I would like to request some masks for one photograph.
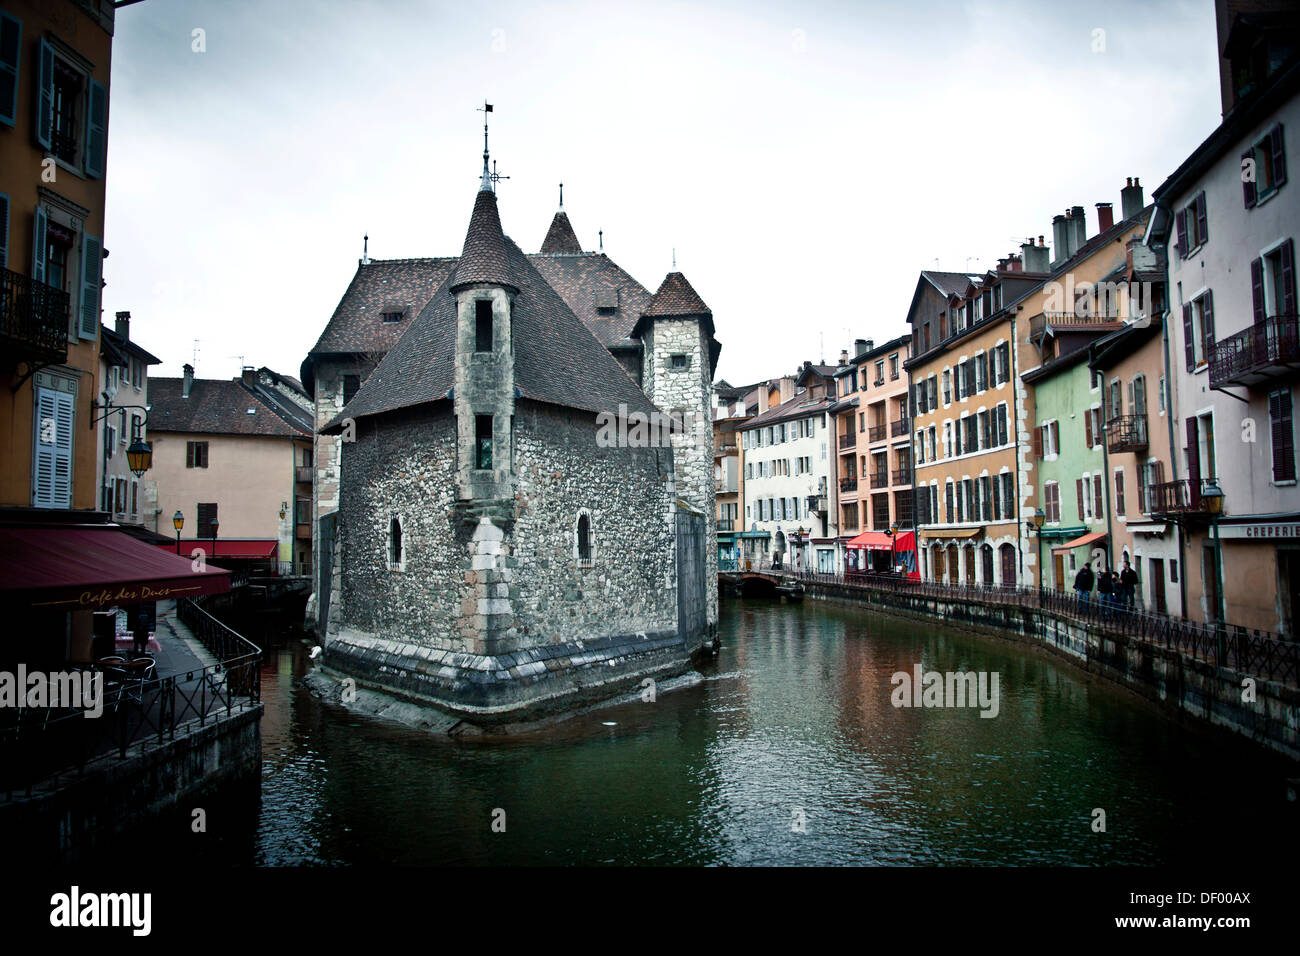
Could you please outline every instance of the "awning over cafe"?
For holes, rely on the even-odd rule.
[[[1076,548],[1085,546],[1107,537],[1106,532],[1091,532],[1071,540],[1060,545],[1053,546],[1052,553],[1066,553]]]
[[[100,609],[118,605],[228,592],[230,572],[206,563],[202,571],[195,570],[190,557],[180,557],[126,534],[114,525],[0,525],[0,600],[56,609]]]
[[[926,539],[943,538],[960,539],[973,538],[983,532],[983,527],[975,528],[949,529],[923,529],[920,533],[921,537]]]
[[[859,534],[848,541],[845,546],[852,549],[875,550],[894,551],[894,539],[886,532],[868,531]]]
[[[188,558],[194,549],[201,549],[207,558],[217,560],[222,558],[244,560],[263,560],[276,558],[278,551],[278,544],[277,540],[253,539],[213,539],[180,539],[180,554]],[[176,541],[166,545],[156,545],[161,550],[176,554]]]

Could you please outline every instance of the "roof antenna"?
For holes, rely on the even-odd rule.
[[[603,229],[598,231],[599,239],[599,250],[603,253]]]
[[[676,272],[677,270],[675,252],[675,246],[672,251],[672,271]]]
[[[196,338],[192,341],[194,342],[191,365],[195,367],[197,366],[197,357],[199,350],[200,339]]]
[[[368,233],[363,236],[363,251],[362,264],[367,266],[370,262],[368,255]]]
[[[561,181],[559,184],[559,209],[563,211],[563,184]]]
[[[489,171],[488,127],[487,114],[493,111],[492,105],[485,100],[485,104],[483,108],[478,110],[484,112],[485,116],[484,127],[484,139],[483,168],[480,191],[488,191],[492,190],[492,175]]]

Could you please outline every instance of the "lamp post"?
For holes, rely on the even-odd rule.
[[[1041,561],[1041,529],[1045,521],[1045,513],[1038,507],[1026,522],[1027,533],[1035,535],[1037,546],[1037,555],[1036,559],[1038,571],[1038,583],[1040,592],[1043,585],[1043,575]]]
[[[173,523],[176,534],[176,552],[179,557],[181,553],[181,548],[180,544],[181,538],[181,533],[184,523],[184,514],[178,509],[173,516]]]
[[[210,535],[212,543],[212,556],[214,560],[216,556],[216,549],[215,544],[217,537],[219,525],[218,519],[214,518],[210,522]]]
[[[1222,509],[1224,494],[1222,490],[1212,478],[1205,482],[1201,491],[1201,500],[1210,518],[1214,541],[1214,553],[1216,596],[1215,606],[1219,661],[1221,666],[1226,663],[1226,646],[1224,624],[1226,616],[1224,589],[1223,566],[1218,521]]]
[[[897,574],[896,553],[896,544],[895,537],[898,526],[896,521],[892,521],[887,531],[891,541],[891,571]]]

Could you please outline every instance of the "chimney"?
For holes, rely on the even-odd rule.
[[[115,317],[115,332],[124,339],[129,341],[130,337],[129,330],[131,313],[128,311],[118,311]]]
[[[1070,216],[1074,231],[1074,237],[1071,252],[1072,256],[1078,252],[1087,241],[1086,219],[1084,207],[1075,205],[1070,209]]]
[[[189,398],[192,389],[194,374],[194,367],[188,363],[183,366],[183,374],[182,397]]]
[[[855,339],[855,357],[862,355],[871,350],[871,344],[870,340],[862,339]]]
[[[786,375],[779,380],[780,394],[780,400],[783,404],[795,397],[795,377]]]
[[[1036,247],[1031,236],[1021,245],[1021,254],[1023,261],[1023,269],[1028,272],[1039,273],[1049,272],[1048,250],[1043,241],[1044,237],[1040,236]]]
[[[1121,212],[1124,220],[1128,220],[1139,214],[1145,206],[1142,188],[1137,177],[1134,177],[1130,180],[1126,180],[1126,186],[1121,192]]]
[[[839,366],[845,366],[848,361],[848,350],[842,350],[840,354],[839,362]]]
[[[1023,271],[1023,261],[1021,256],[1013,253],[1008,256],[1008,267],[1009,271],[1018,272]]]
[[[255,368],[251,366],[243,366],[241,370],[241,378],[244,385],[250,387],[256,384],[257,377]]]
[[[1056,263],[1063,262],[1070,257],[1069,248],[1069,234],[1071,227],[1065,216],[1059,214],[1053,217],[1052,225],[1054,242],[1053,247]]]
[[[1112,204],[1108,202],[1100,202],[1096,204],[1098,220],[1098,227],[1099,233],[1103,233],[1112,228],[1114,224],[1113,209]]]

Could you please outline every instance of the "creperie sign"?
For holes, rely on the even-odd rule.
[[[1300,538],[1300,522],[1283,523],[1251,524],[1227,526],[1220,526],[1220,537],[1230,539],[1263,539]]]

